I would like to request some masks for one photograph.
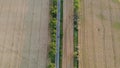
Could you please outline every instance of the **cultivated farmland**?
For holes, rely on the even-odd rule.
[[[79,45],[79,68],[120,68],[120,5],[119,1],[115,0],[81,0],[81,5],[80,3],[81,8],[80,17],[80,21],[78,26],[79,26]]]
[[[0,68],[47,68],[47,53],[48,43],[49,39],[48,34],[49,13],[49,0],[0,0]]]

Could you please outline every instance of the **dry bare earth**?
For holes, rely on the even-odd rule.
[[[0,68],[46,68],[47,60],[47,55],[48,37],[48,33],[49,13],[49,0],[0,0]]]
[[[64,0],[63,5],[63,51],[62,64],[62,68],[73,68],[73,0]]]
[[[111,0],[82,0],[81,21],[79,24],[79,58],[80,56],[79,60],[80,64],[79,68],[120,68],[120,27],[119,29],[120,25],[119,26],[120,22],[120,4]],[[117,23],[117,27],[116,25]]]

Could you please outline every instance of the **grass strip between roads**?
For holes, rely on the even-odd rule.
[[[78,68],[79,67],[78,54],[78,27],[79,15],[80,1],[81,0],[74,0],[74,68]]]
[[[50,21],[49,25],[50,37],[50,42],[49,46],[50,44],[49,48],[48,57],[49,59],[48,68],[55,68],[55,62],[56,48],[56,25],[57,21],[56,17],[57,13],[57,0],[51,0],[50,3],[51,1],[50,6]]]

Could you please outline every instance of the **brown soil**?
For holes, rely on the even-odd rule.
[[[79,68],[120,68],[120,35],[120,29],[117,29],[113,26],[115,23],[116,22],[120,23],[120,4],[118,3],[113,2],[113,0],[82,0],[81,20],[79,24],[79,59],[80,65],[79,63]]]
[[[48,37],[48,33],[49,13],[49,0],[0,0],[0,68],[46,68],[47,64],[47,55]]]
[[[73,44],[73,0],[64,0],[63,5],[63,51],[62,64],[62,68],[74,68],[73,65],[73,47],[74,49]]]

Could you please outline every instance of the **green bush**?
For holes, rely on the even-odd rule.
[[[77,12],[78,12],[80,4],[79,5],[80,0],[74,0],[74,11]]]
[[[48,68],[55,68],[55,64],[53,63],[49,63]]]

